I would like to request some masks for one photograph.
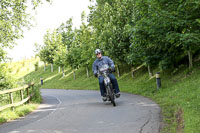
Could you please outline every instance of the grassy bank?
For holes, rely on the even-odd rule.
[[[32,98],[30,103],[28,104],[24,104],[18,107],[14,108],[14,110],[10,109],[7,109],[0,112],[0,124],[6,122],[13,120],[26,115],[31,112],[37,108],[41,101],[40,93],[39,91],[40,85],[36,83],[34,89],[35,87],[35,94],[37,94],[33,97]],[[27,59],[29,60],[24,60],[17,62],[6,63],[7,67],[7,68],[10,72],[12,76],[13,81],[15,81],[15,86],[14,88],[22,86],[25,84],[27,84],[33,80],[27,81],[25,81],[23,77],[28,74],[35,70],[35,63],[38,62],[38,59]],[[19,102],[21,99],[19,92],[14,92],[16,93],[13,93],[14,98],[14,102]],[[9,103],[9,98],[7,94],[6,93],[4,97],[4,101],[2,101],[1,100],[0,105],[5,105]],[[24,97],[26,97],[26,94],[24,94]]]
[[[200,128],[199,126],[200,120],[199,115],[200,117],[200,85],[200,63],[195,63],[196,66],[190,71],[184,66],[181,67],[172,72],[161,72],[161,76],[162,86],[159,90],[157,90],[155,77],[149,78],[147,68],[143,67],[138,70],[134,72],[134,77],[131,77],[131,73],[125,72],[122,71],[121,75],[118,79],[119,84],[121,91],[136,94],[142,95],[146,97],[150,98],[159,104],[162,110],[163,120],[163,127],[162,132],[167,132],[174,133],[178,132],[191,133],[196,133],[200,132]],[[38,86],[41,88],[46,88],[69,89],[80,89],[95,90],[99,90],[98,81],[92,74],[91,69],[90,70],[90,76],[91,77],[87,78],[85,68],[82,68],[76,71],[76,80],[75,80],[71,69],[67,68],[65,70],[65,77],[62,77],[62,73],[58,71],[58,67],[54,65],[54,72],[50,72],[50,64],[45,72],[41,65],[37,71],[33,70],[21,76],[21,80],[28,82],[34,80],[39,85],[41,76],[44,80],[43,86]],[[123,70],[128,70],[124,68],[124,69],[120,68]]]

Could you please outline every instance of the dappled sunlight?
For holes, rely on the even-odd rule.
[[[56,105],[45,104],[41,104],[39,107],[39,109],[49,108],[54,106]]]
[[[41,112],[50,111],[54,111],[58,110],[54,108],[51,108],[47,109],[39,109],[35,112]]]
[[[56,105],[45,104],[41,104],[40,106],[39,104],[39,109],[37,110],[41,109],[50,108]]]
[[[139,66],[135,69],[132,71],[134,72],[138,70],[144,66],[144,64],[143,64]]]
[[[74,71],[71,72],[67,74],[63,77],[58,80],[62,80],[62,79],[70,76],[73,72]]]
[[[54,78],[60,74],[61,73],[58,73],[54,75],[49,77],[44,80],[45,82]]]
[[[124,74],[118,78],[117,77],[118,80],[122,79],[127,76],[131,74],[131,72]]]
[[[130,75],[131,75],[132,72],[135,72],[143,67],[144,65],[143,64],[139,66],[133,70],[125,74],[124,74],[118,78],[118,80],[122,79],[127,76]]]
[[[156,78],[156,75],[152,76],[148,79],[150,80]]]

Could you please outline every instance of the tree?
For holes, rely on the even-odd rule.
[[[66,57],[66,46],[63,44],[62,39],[62,35],[59,33],[57,33],[56,39],[57,37],[56,41],[57,39],[56,44],[57,50],[55,52],[54,58],[53,62],[57,65],[59,66],[59,70],[61,66],[62,69],[63,76],[64,78],[64,68],[66,65],[65,59]]]
[[[78,29],[75,29],[74,34],[73,41],[71,46],[68,50],[66,57],[66,61],[68,65],[69,66],[73,69],[74,79],[76,79],[75,71],[79,68],[81,63],[80,60],[81,56],[80,47],[80,42],[79,37],[80,37],[79,35],[80,33]]]
[[[66,46],[66,50],[69,50],[71,46],[74,39],[74,32],[72,28],[73,24],[72,22],[72,18],[68,19],[64,24],[63,22],[57,29],[58,33],[60,33],[62,37],[62,43]]]
[[[33,0],[30,2],[22,0],[12,1],[14,0],[1,0],[0,3],[0,37],[1,35],[0,42],[0,47],[1,51],[0,56],[0,60],[2,60],[4,58],[5,54],[1,54],[3,53],[2,50],[4,50],[4,48],[8,47],[10,48],[14,46],[16,39],[22,38],[23,36],[23,28],[30,28],[31,26],[32,16],[27,12],[28,8],[36,9],[38,6],[38,5],[42,3],[42,0]],[[49,2],[51,1],[49,0],[45,0]]]
[[[12,88],[14,85],[14,80],[12,75],[10,74],[9,73],[10,70],[6,69],[9,67],[5,64],[0,64],[0,91]]]
[[[40,59],[40,60],[44,62],[44,71],[46,71],[46,65],[48,58],[49,51],[48,50],[46,46],[42,46],[40,50],[38,55]]]
[[[91,25],[97,35],[98,45],[99,48],[103,49],[105,55],[109,55],[115,62],[115,64],[119,64],[117,65],[117,69],[120,63],[121,64],[127,63],[126,61],[127,53],[129,53],[130,40],[131,32],[131,26],[132,26],[134,22],[132,19],[134,7],[133,9],[134,0],[123,0],[125,1],[117,0],[110,1],[106,0],[97,0],[97,6],[95,7],[91,7],[91,13],[89,16],[89,25]],[[118,70],[118,75],[120,76],[119,72],[119,68]]]
[[[135,20],[135,25],[132,26],[133,31],[131,39],[131,48],[130,52],[128,56],[129,61],[131,61],[142,62],[149,66],[153,66],[157,67],[158,66],[162,69],[166,69],[173,68],[177,66],[184,60],[186,55],[190,55],[196,53],[199,49],[199,25],[197,12],[200,10],[199,4],[194,4],[200,2],[196,0],[193,0],[189,2],[185,1],[166,1],[168,0],[160,1],[149,1],[145,0],[141,1],[137,0],[134,7],[135,11],[132,19]],[[193,52],[189,52],[190,51],[191,48]]]
[[[69,19],[65,22],[67,23],[62,23],[57,29],[58,35],[61,40],[59,41],[61,41],[58,46],[58,50],[55,58],[56,61],[55,61],[58,65],[62,67],[63,77],[64,75],[64,68],[65,66],[69,66],[68,62],[67,61],[67,57],[73,41],[74,39],[74,33],[72,28],[73,24],[72,22],[72,18]]]
[[[56,52],[55,54],[56,50],[57,51],[59,43],[58,45],[56,44],[60,41],[58,37],[57,39],[57,32],[58,31],[54,30],[52,32],[49,30],[47,30],[47,32],[44,36],[44,45],[45,45],[44,47],[45,51],[44,49],[45,53],[45,58],[44,56],[45,62],[46,62],[50,64],[51,64],[51,72],[53,72],[53,65]]]
[[[80,48],[81,58],[79,59],[81,64],[80,64],[81,66],[86,68],[86,74],[88,78],[89,76],[89,66],[92,65],[93,62],[95,57],[94,54],[95,47],[94,43],[95,39],[94,41],[94,36],[95,34],[93,32],[91,27],[85,24],[87,23],[84,22],[86,17],[85,14],[85,12],[83,12],[82,15],[82,25],[80,27],[79,34],[79,38],[80,42],[79,40]]]

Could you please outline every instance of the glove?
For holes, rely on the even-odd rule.
[[[98,74],[96,73],[93,75],[96,77],[98,77]]]

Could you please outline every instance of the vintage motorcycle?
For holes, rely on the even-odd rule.
[[[110,102],[114,105],[112,106],[116,106],[115,99],[115,92],[112,85],[111,81],[108,75],[112,72],[108,65],[104,65],[99,69],[98,76],[103,76],[104,78],[104,83],[106,90],[106,95],[107,101],[112,101]]]

